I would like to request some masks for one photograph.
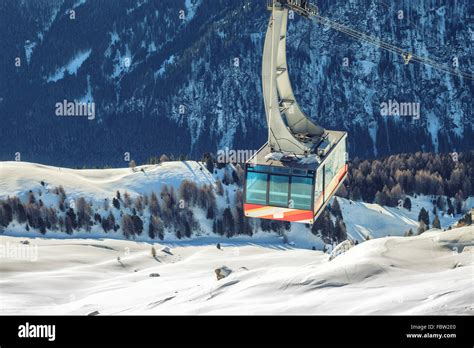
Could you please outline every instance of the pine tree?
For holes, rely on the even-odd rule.
[[[212,174],[214,171],[214,162],[211,154],[206,154],[205,153],[204,158],[205,165],[208,171]]]
[[[217,194],[221,196],[225,195],[224,194],[224,189],[222,183],[220,179],[217,179],[216,182],[216,186]]]
[[[126,191],[123,196],[124,196],[123,202],[125,207],[127,208],[131,207],[132,203],[132,200],[130,194]]]
[[[460,200],[456,200],[456,214],[462,214],[462,201]]]
[[[17,220],[19,223],[23,223],[27,221],[27,218],[26,211],[22,203],[20,201],[17,206],[18,207],[17,210],[18,210],[17,215]]]
[[[114,207],[119,210],[120,208],[120,204],[119,199],[118,199],[114,197],[112,202]]]
[[[438,209],[439,210],[444,212],[446,208],[446,203],[443,197],[442,196],[438,196],[436,201],[436,205]]]
[[[425,208],[422,208],[418,216],[418,221],[423,221],[426,226],[429,226],[430,221],[429,220],[429,215]]]
[[[155,192],[152,192],[150,198],[150,204],[149,208],[151,213],[153,216],[157,216],[159,215],[161,211],[159,202]]]
[[[229,209],[231,208],[226,208],[223,213],[223,220],[224,230],[225,230],[228,237],[229,237],[233,236],[235,231],[234,218],[231,210]]]
[[[65,225],[66,233],[70,235],[74,234],[73,233],[73,225],[72,221],[71,216],[66,216],[65,221]]]
[[[338,201],[337,198],[334,198],[333,204],[331,206],[331,211],[335,217],[339,217],[342,221],[343,218],[341,209]]]
[[[41,216],[38,220],[38,226],[40,230],[40,233],[44,235],[45,233],[46,235],[46,226],[43,218]]]
[[[447,199],[448,209],[447,211],[448,215],[454,215],[454,209],[451,199],[448,197]]]
[[[419,235],[423,233],[427,230],[428,230],[428,227],[422,219],[419,224],[418,231],[417,229],[418,235]]]
[[[387,195],[385,190],[381,190],[383,191],[377,191],[376,195],[375,196],[375,202],[380,205],[383,206],[387,206],[389,202],[389,198]]]
[[[206,219],[211,220],[213,220],[215,216],[214,206],[213,208],[213,206],[209,206],[206,213]]]
[[[122,217],[122,229],[124,236],[128,239],[135,234],[134,228],[134,224],[133,220],[131,216],[127,214],[124,214]]]
[[[336,220],[334,231],[334,239],[339,243],[347,239],[347,232],[346,227],[344,223],[341,218],[337,217]]]
[[[142,235],[141,234],[143,230],[143,222],[138,215],[134,215],[133,214],[132,219],[134,227],[133,230],[135,234],[140,235]]]
[[[152,220],[153,218],[154,217],[150,216],[150,220],[149,224],[148,233],[149,238],[154,239],[155,239],[156,235],[154,225]]]
[[[410,198],[408,197],[406,197],[403,204],[403,207],[409,211],[411,211],[412,204]]]
[[[436,214],[434,218],[432,227],[437,229],[441,229],[441,226],[439,218],[437,214]]]
[[[34,193],[30,190],[28,194],[28,202],[29,204],[33,204],[36,203],[36,199]]]

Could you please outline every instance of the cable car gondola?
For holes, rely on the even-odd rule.
[[[292,9],[299,14],[309,17],[317,13],[317,8],[302,0],[272,0],[270,9],[272,13],[266,35],[263,54],[262,73],[263,92],[268,126],[268,142],[245,164],[244,213],[248,217],[306,223],[312,224],[323,210],[344,180],[348,172],[346,143],[347,132],[327,130],[312,122],[301,110],[296,100],[290,83],[286,58],[286,36],[288,16],[288,10]]]

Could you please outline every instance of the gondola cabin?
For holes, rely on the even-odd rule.
[[[307,156],[295,158],[291,156],[276,158],[272,154],[267,142],[246,164],[246,177],[244,197],[244,210],[245,216],[250,217],[312,224],[323,210],[346,177],[348,169],[346,144],[347,132],[326,130],[325,136],[314,153]]]
[[[294,95],[288,72],[286,49],[288,15],[290,10],[308,18],[317,14],[317,8],[303,0],[270,0],[268,8],[271,14],[265,39],[262,63],[262,78],[263,96],[268,127],[268,139],[264,146],[247,162],[245,167],[246,175],[244,198],[244,212],[247,217],[305,223],[312,224],[321,213],[347,175],[347,152],[346,145],[347,133],[341,131],[327,130],[315,123],[301,109]]]

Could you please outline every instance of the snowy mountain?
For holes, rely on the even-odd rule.
[[[73,240],[30,239],[0,236],[0,244],[4,250],[22,250],[22,254],[7,258],[0,265],[2,292],[2,314],[29,315],[45,314],[56,315],[72,314],[85,315],[222,314],[258,315],[263,314],[337,314],[472,315],[474,310],[472,301],[473,244],[474,228],[471,226],[444,232],[434,230],[415,237],[390,237],[373,240],[357,245],[330,261],[328,255],[322,252],[284,247],[280,244],[237,242],[222,243],[220,251],[210,240],[196,243],[155,244],[156,256],[152,257],[150,244],[126,241],[85,239]],[[215,271],[225,265],[230,272],[226,278],[217,281]]]
[[[227,146],[236,149],[258,149],[266,138],[260,75],[263,39],[269,17],[263,0],[185,0],[139,1],[41,0],[20,1],[8,0],[0,2],[0,34],[2,38],[0,92],[0,160],[13,160],[18,153],[24,161],[69,166],[122,165],[127,151],[139,164],[160,153],[185,154],[197,157],[208,151],[214,152]],[[289,24],[288,47],[290,75],[303,109],[316,121],[326,127],[350,131],[350,154],[365,157],[420,150],[445,152],[472,149],[474,118],[472,106],[473,80],[462,79],[416,63],[405,66],[402,58],[363,44],[334,31],[296,16]],[[472,72],[472,5],[468,0],[440,3],[434,0],[401,1],[392,3],[336,0],[319,0],[318,5],[323,15],[448,66],[456,61],[462,71]],[[95,102],[97,116],[92,120],[81,118],[57,118],[54,105],[66,99]],[[420,103],[420,119],[381,115],[380,105],[391,101]]]

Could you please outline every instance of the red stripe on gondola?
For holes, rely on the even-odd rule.
[[[347,173],[348,169],[348,164],[346,164],[339,173],[338,178],[338,182],[340,182],[343,178],[346,173]]]
[[[252,210],[266,207],[267,206],[252,204],[245,203],[244,206],[244,210]]]
[[[305,220],[309,220],[313,219],[313,215],[312,211],[302,211],[295,214],[283,215],[283,218],[275,218],[273,214],[263,216],[259,216],[258,218],[269,219],[283,221],[295,222]]]

